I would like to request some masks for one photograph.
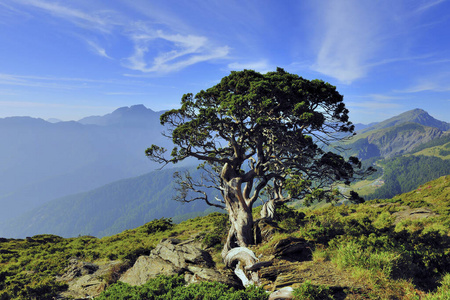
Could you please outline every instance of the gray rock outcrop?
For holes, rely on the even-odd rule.
[[[68,286],[68,290],[59,295],[58,299],[91,299],[97,296],[107,288],[108,284],[105,278],[106,278],[118,270],[123,266],[123,262],[119,261],[113,261],[99,265],[81,261],[75,258],[69,260],[69,265],[64,274],[56,279],[59,281],[67,282]]]
[[[135,264],[120,277],[120,281],[133,285],[140,285],[144,284],[150,279],[160,275],[168,275],[183,274],[187,283],[192,283],[206,281],[217,281],[232,286],[239,287],[240,283],[230,271],[224,270],[223,271],[215,269],[215,264],[209,253],[203,250],[196,244],[194,240],[182,241],[176,239],[170,238],[164,240],[153,250],[149,256],[143,256],[139,257]]]

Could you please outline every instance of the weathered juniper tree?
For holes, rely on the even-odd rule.
[[[331,183],[338,181],[349,181],[355,174],[355,169],[361,164],[354,158],[346,160],[340,155],[322,150],[321,145],[328,145],[344,133],[353,133],[354,127],[349,121],[348,112],[343,102],[343,96],[339,94],[334,86],[319,80],[307,80],[278,68],[276,72],[262,74],[249,70],[234,72],[222,79],[220,83],[195,95],[186,93],[181,100],[181,108],[168,111],[161,116],[161,123],[171,128],[166,135],[171,138],[175,146],[168,158],[164,156],[166,149],[153,145],[146,150],[146,155],[151,159],[161,163],[176,163],[187,158],[197,158],[202,165],[208,165],[216,169],[217,178],[212,174],[209,181],[219,188],[222,196],[221,202],[212,201],[189,175],[183,176],[178,174],[179,183],[183,184],[181,198],[188,202],[194,199],[202,199],[211,205],[225,208],[229,215],[231,226],[223,253],[237,246],[244,247],[253,243],[252,226],[253,228],[252,207],[264,189],[271,197],[272,204],[297,199],[309,201],[314,197],[330,200],[336,191],[329,187]],[[189,189],[197,192],[201,195],[192,199],[187,199]]]

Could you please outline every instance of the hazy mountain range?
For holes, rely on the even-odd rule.
[[[114,181],[147,173],[158,167],[145,157],[144,150],[153,143],[169,146],[169,141],[161,136],[163,129],[159,121],[160,112],[155,112],[140,105],[118,109],[109,115],[85,118],[77,122],[64,122],[52,123],[39,119],[27,117],[13,117],[0,119],[0,139],[2,143],[0,150],[0,220],[8,220],[52,199],[59,197],[93,189]]]
[[[157,167],[145,158],[144,150],[153,143],[170,147],[169,141],[160,134],[164,129],[159,122],[160,112],[155,112],[140,105],[120,108],[105,116],[91,116],[75,122],[62,122],[52,123],[39,119],[20,117],[0,119],[0,137],[5,145],[0,150],[0,186],[1,190],[0,201],[0,236],[11,237],[22,237],[42,233],[52,233],[67,237],[86,234],[98,236],[109,235],[141,225],[155,218],[166,217],[187,218],[187,214],[205,210],[206,206],[200,203],[184,205],[171,200],[174,190],[171,176],[173,170],[154,171]],[[343,146],[349,149],[348,155],[356,155],[363,159],[389,158],[408,153],[419,146],[445,137],[450,124],[434,119],[422,110],[416,109],[382,122],[367,125],[357,124],[358,134]]]

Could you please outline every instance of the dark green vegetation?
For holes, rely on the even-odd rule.
[[[390,198],[398,194],[410,191],[425,183],[441,176],[450,174],[450,134],[444,130],[450,130],[450,124],[435,119],[422,110],[415,109],[358,131],[355,137],[340,145],[347,149],[346,155],[355,155],[362,159],[365,166],[374,165],[378,168],[378,172],[369,177],[366,182],[352,185],[365,199]]]
[[[312,261],[303,262],[316,272],[326,266],[325,273],[336,269],[340,273],[352,274],[351,281],[343,277],[332,283],[319,282],[321,277],[312,274],[309,282],[303,281],[294,287],[299,299],[326,299],[344,294],[349,299],[446,299],[450,290],[450,176],[445,176],[421,186],[417,189],[390,199],[369,201],[363,204],[343,206],[330,206],[319,209],[303,209],[297,212],[285,207],[279,210],[280,216],[277,223],[283,229],[268,242],[252,247],[257,256],[263,255],[263,260],[279,240],[290,236],[305,239],[312,245]],[[186,239],[195,236],[205,242],[214,257],[218,257],[227,232],[226,216],[218,213],[189,220],[175,225],[167,219],[155,220],[143,226],[113,236],[100,239],[88,236],[66,239],[51,235],[40,235],[24,240],[0,240],[0,299],[31,299],[38,294],[38,299],[51,299],[67,287],[65,283],[57,282],[54,277],[63,273],[70,257],[77,257],[85,261],[100,262],[118,259],[132,264],[138,256],[148,254],[162,238],[171,237]],[[183,281],[180,277],[168,277],[152,280],[142,287],[132,287],[122,284],[112,285],[103,295],[104,299],[138,299],[136,295],[146,294],[149,299],[168,299],[176,294],[181,300],[183,296],[201,293],[206,300],[217,296],[214,292],[220,290],[224,294],[242,299],[264,299],[259,290],[235,291],[219,284],[202,284],[193,286],[185,290],[179,288]],[[155,289],[168,290],[167,286],[173,286],[166,294]],[[350,282],[344,286],[339,280]],[[419,214],[424,218],[414,218]],[[297,273],[303,272],[300,266]]]
[[[365,196],[365,199],[385,198],[389,198],[402,193],[408,192],[414,189],[418,186],[438,177],[450,174],[450,160],[444,160],[437,157],[424,156],[403,156],[379,162],[384,171],[383,179],[385,183],[373,193]]]
[[[159,276],[143,285],[134,287],[124,283],[120,282],[112,286],[100,296],[95,299],[101,300],[120,300],[131,299],[129,300],[151,299],[170,300],[174,299],[181,300],[189,300],[193,299],[204,300],[263,300],[268,298],[268,294],[261,288],[257,288],[253,285],[244,290],[236,290],[224,284],[205,282],[197,284],[192,284],[186,287],[186,283],[182,276],[175,276],[171,277],[163,276]]]

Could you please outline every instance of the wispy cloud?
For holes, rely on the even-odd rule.
[[[319,27],[318,33],[323,32],[319,37],[319,47],[316,60],[312,67],[313,70],[335,78],[342,82],[349,83],[366,75],[368,68],[368,62],[378,47],[378,32],[379,28],[374,19],[367,10],[360,2],[350,1],[327,1],[325,5],[321,6],[322,17],[318,21],[322,22]]]
[[[436,92],[446,92],[450,91],[450,80],[445,81],[443,80],[436,82],[432,80],[428,79],[422,79],[417,83],[405,89],[401,90],[397,90],[397,92],[402,93],[415,93],[431,91]]]
[[[425,59],[431,57],[431,54],[410,56],[406,45],[397,45],[396,41],[402,36],[407,36],[416,25],[420,15],[424,14],[430,9],[444,2],[442,0],[432,1],[420,1],[414,9],[414,13],[405,13],[403,4],[395,3],[391,5],[381,2],[359,1],[348,0],[334,1],[322,1],[315,19],[317,23],[316,30],[317,55],[315,61],[310,68],[315,71],[337,79],[342,82],[347,84],[364,77],[375,67],[387,64]],[[393,57],[392,53],[401,53]],[[398,46],[394,51],[393,44]]]
[[[75,24],[80,27],[98,31],[106,32],[110,32],[111,26],[115,24],[110,17],[112,11],[103,11],[85,12],[79,9],[73,8],[68,6],[64,6],[60,4],[55,2],[35,0],[18,0],[20,3],[34,7],[42,10],[58,18],[62,18]]]
[[[197,63],[218,59],[222,59],[226,58],[230,50],[229,46],[213,46],[211,42],[206,37],[197,35],[169,34],[159,30],[154,31],[146,26],[141,26],[141,31],[134,32],[131,37],[134,42],[134,54],[124,61],[123,65],[128,68],[146,73],[154,72],[161,73],[167,73],[177,71]],[[155,48],[157,49],[159,43],[167,45],[164,47],[159,46],[160,50],[155,53]]]
[[[375,110],[381,110],[393,108],[397,108],[401,106],[400,104],[391,102],[370,101],[356,102],[352,102],[350,101],[346,103],[348,107],[358,108],[362,108],[370,110],[370,113],[375,113]]]
[[[428,0],[423,0],[425,1],[419,2],[419,6],[414,10],[414,13],[421,13],[433,7],[442,3],[447,0],[436,0],[432,1]]]
[[[145,93],[128,92],[106,92],[105,95],[118,96],[131,96],[140,95],[144,95]]]
[[[11,86],[21,86],[39,88],[66,89],[81,89],[92,88],[96,87],[100,84],[113,84],[117,85],[123,83],[116,80],[100,80],[85,78],[74,78],[54,77],[50,77],[27,75],[20,75],[0,73],[0,85]],[[128,84],[132,84],[132,82],[122,82]]]
[[[53,103],[41,102],[21,101],[0,101],[0,107],[19,108],[55,108],[78,109],[105,109],[109,110],[117,108],[118,107],[110,106],[105,106],[83,105],[75,105],[63,103]]]
[[[69,22],[80,28],[90,30],[89,38],[82,38],[92,52],[103,57],[111,59],[107,48],[100,43],[102,36],[94,40],[91,35],[97,33],[122,37],[129,40],[129,47],[133,49],[133,55],[119,59],[126,68],[144,73],[164,73],[175,72],[192,65],[213,60],[226,58],[230,50],[229,46],[217,45],[207,37],[193,32],[180,32],[181,28],[186,30],[181,21],[177,21],[174,15],[167,15],[168,21],[164,22],[165,15],[143,13],[145,19],[136,19],[136,15],[128,15],[109,9],[88,11],[79,7],[71,7],[72,2],[54,2],[38,0],[17,0],[23,4],[34,7],[51,15]]]
[[[85,40],[86,42],[89,46],[92,51],[96,54],[102,57],[109,58],[107,59],[112,59],[106,52],[105,48],[102,47],[97,43],[91,40]]]
[[[386,94],[367,94],[369,95],[357,96],[349,96],[350,100],[345,103],[350,107],[359,108],[363,108],[373,110],[385,109],[392,108],[396,108],[400,106],[397,100],[403,100],[406,98],[403,96],[397,96]]]

